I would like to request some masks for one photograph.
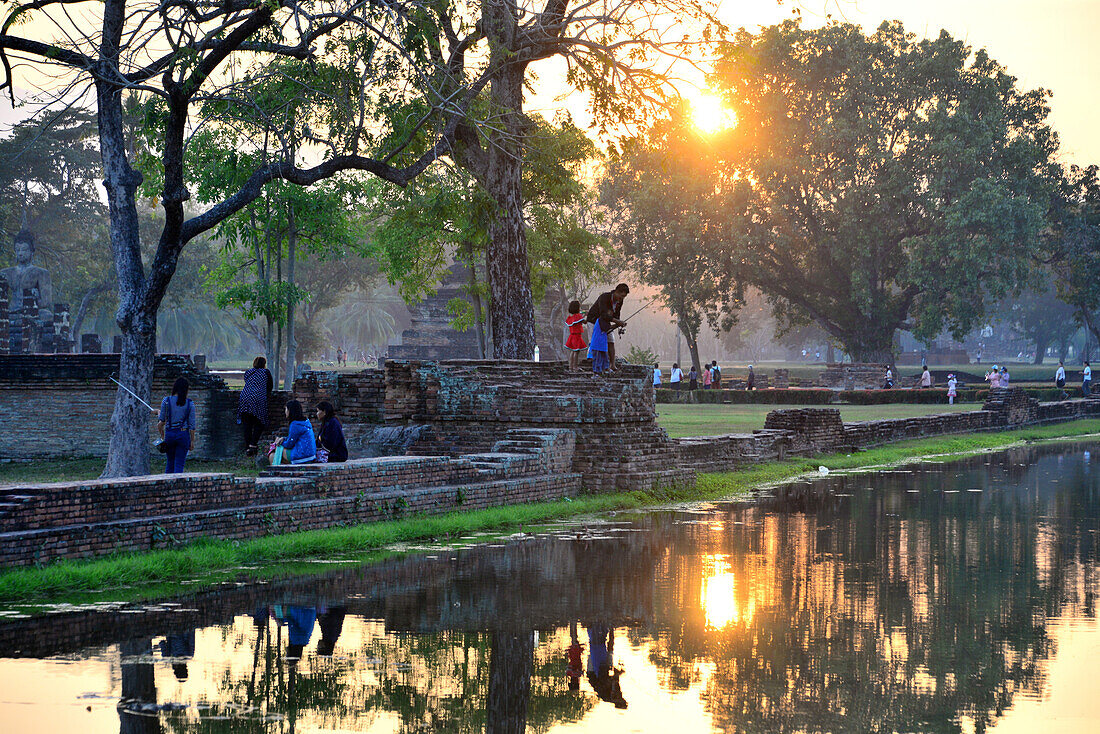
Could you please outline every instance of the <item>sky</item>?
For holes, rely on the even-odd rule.
[[[900,19],[906,28],[920,35],[934,37],[942,28],[976,48],[984,48],[1027,88],[1043,87],[1053,91],[1051,123],[1060,135],[1063,148],[1061,156],[1064,162],[1100,163],[1100,138],[1092,132],[1096,124],[1094,101],[1100,92],[1100,44],[1095,41],[1100,32],[1100,0],[802,0],[796,3],[791,0],[720,0],[718,16],[731,27],[753,29],[791,17],[792,9],[799,7],[805,26],[824,24],[828,18],[857,23],[870,32],[885,19]],[[582,98],[575,94],[562,97],[561,63],[545,62],[533,70],[540,75],[526,109],[551,116],[559,109],[569,109],[580,123],[586,121]],[[0,102],[0,125],[22,118],[28,112],[25,108],[12,110],[6,99]]]
[[[1100,164],[1100,138],[1093,132],[1097,126],[1096,103],[1100,90],[1100,0],[806,0],[779,4],[772,0],[722,0],[718,16],[733,29],[743,27],[752,30],[790,18],[794,7],[800,8],[804,26],[813,27],[827,22],[827,18],[855,23],[871,33],[883,20],[900,20],[908,30],[920,36],[936,37],[942,28],[977,49],[982,47],[1027,89],[1042,87],[1052,91],[1050,123],[1061,137],[1063,163]],[[560,89],[554,81],[558,70],[544,67],[544,74],[527,109],[550,115],[557,109],[568,109],[579,122],[587,120],[582,103],[574,94],[558,100]]]

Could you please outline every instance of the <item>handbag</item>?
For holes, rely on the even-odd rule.
[[[284,453],[284,448],[281,444],[276,446],[271,461],[271,466],[277,466],[281,464],[283,459]]]
[[[316,454],[315,463],[329,463],[329,451],[322,447],[317,449]]]

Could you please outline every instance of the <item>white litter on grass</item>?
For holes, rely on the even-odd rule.
[[[821,465],[818,469],[818,473],[823,476],[829,474],[829,469],[825,466]]]

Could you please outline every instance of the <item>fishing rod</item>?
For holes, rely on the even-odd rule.
[[[155,409],[131,390],[113,377],[109,376],[109,379],[136,399],[152,411]]]
[[[639,308],[633,313],[625,319],[621,320],[624,322],[624,326],[619,327],[618,331],[620,335],[625,334],[625,322],[629,321],[632,318],[648,308],[655,302],[655,299],[650,299],[643,306]]]

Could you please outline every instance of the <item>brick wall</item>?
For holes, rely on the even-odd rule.
[[[13,428],[0,434],[0,458],[28,459],[34,458],[106,456],[109,442],[109,420],[113,411],[118,388],[109,378],[119,375],[119,354],[47,355],[0,355],[0,410]],[[155,363],[151,405],[157,408],[177,377],[186,377],[191,385],[189,397],[195,402],[197,429],[192,455],[203,458],[221,458],[235,453],[240,442],[236,425],[236,394],[229,391],[221,379],[195,369],[189,358],[178,355],[158,355]],[[155,418],[150,417],[150,447],[157,436]]]
[[[744,434],[682,438],[678,440],[682,465],[691,467],[700,472],[726,471],[751,463],[782,458],[788,455],[806,455],[863,449],[899,441],[939,435],[1009,429],[1045,423],[1053,423],[1100,416],[1100,399],[1079,400],[1039,403],[1019,388],[993,390],[981,410],[928,415],[908,418],[842,423],[838,410],[829,408],[784,409],[770,412],[765,419],[765,430]]]
[[[174,546],[204,537],[240,539],[287,532],[364,523],[415,515],[575,497],[580,488],[580,475],[569,472],[575,436],[566,430],[521,430],[504,432],[492,451],[460,457],[399,457],[354,460],[347,463],[277,467],[260,478],[243,478],[225,474],[185,474],[9,487],[0,490],[0,567],[23,566],[66,558],[90,558],[121,551],[140,551]]]

